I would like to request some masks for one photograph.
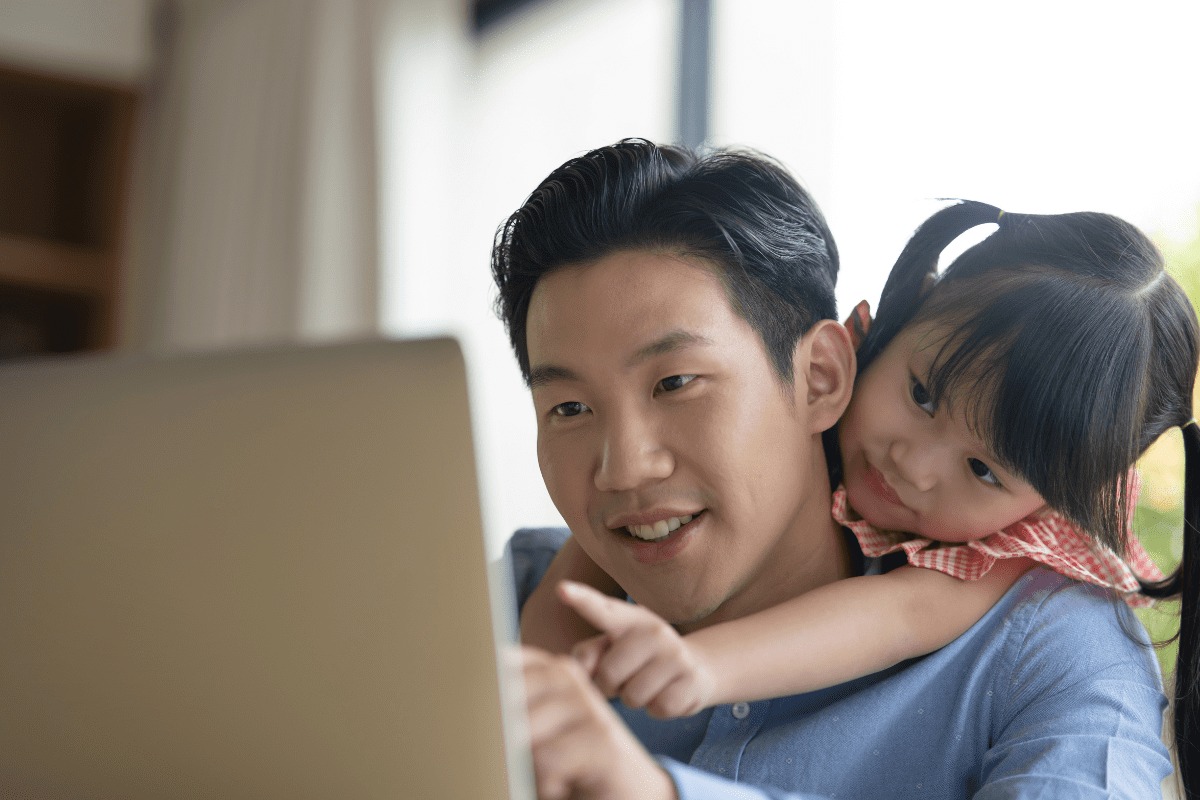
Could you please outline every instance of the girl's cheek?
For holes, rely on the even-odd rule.
[[[844,449],[857,453],[863,449],[863,444],[866,433],[866,427],[861,419],[856,415],[849,418],[848,423],[845,428],[840,437],[840,441]]]

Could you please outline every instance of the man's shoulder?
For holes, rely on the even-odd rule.
[[[1075,622],[1082,622],[1081,617],[1088,620],[1089,625],[1100,621],[1122,631],[1122,620],[1136,620],[1127,605],[1109,589],[1071,579],[1039,565],[1026,573],[996,604],[986,618],[996,615],[1007,620],[1008,624],[1047,625],[1073,627]]]
[[[569,529],[562,527],[534,527],[519,529],[513,533],[508,543],[514,557],[519,553],[524,554],[549,552],[553,554],[558,550],[570,535]]]
[[[1024,575],[966,636],[975,638],[980,646],[987,641],[1004,640],[1003,656],[1007,669],[1016,675],[1026,670],[1046,677],[1055,670],[1046,668],[1054,664],[1086,681],[1102,680],[1118,671],[1154,687],[1159,681],[1157,662],[1144,628],[1126,604],[1110,590],[1067,578],[1046,568],[1038,567]]]
[[[516,531],[510,539],[506,547],[506,553],[511,565],[518,610],[522,608],[525,601],[539,583],[557,552],[570,535],[569,529],[548,527],[546,528],[523,528]]]
[[[1159,703],[1161,681],[1154,652],[1141,625],[1125,604],[1104,589],[1075,581],[1047,569],[1037,568],[1029,571],[968,631],[941,649],[839,687],[836,696],[846,698],[861,695],[870,705],[889,704],[898,716],[932,712],[942,720],[959,713],[958,700],[966,697],[974,720],[990,719],[994,725],[987,735],[993,735],[1033,698],[1050,694],[1069,696],[1102,684],[1144,696],[1148,708]]]

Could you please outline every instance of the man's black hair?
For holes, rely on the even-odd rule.
[[[742,151],[718,151],[700,155],[682,147],[659,145],[640,139],[627,139],[574,158],[552,172],[498,229],[492,253],[492,271],[498,289],[497,310],[504,321],[526,382],[530,381],[530,367],[526,337],[527,312],[534,289],[542,277],[564,267],[586,264],[620,251],[668,252],[705,259],[716,266],[734,310],[748,321],[761,338],[780,380],[790,386],[795,343],[817,321],[837,317],[834,293],[838,267],[837,249],[821,212],[807,192],[778,163],[760,154]]]

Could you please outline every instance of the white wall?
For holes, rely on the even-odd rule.
[[[149,0],[106,0],[100,3],[89,0],[0,0],[0,61],[123,83],[136,83],[144,76],[149,61]]]
[[[1122,216],[1147,230],[1184,238],[1194,233],[1200,190],[1200,109],[1195,102],[1200,66],[1194,56],[1196,31],[1200,29],[1200,3],[1164,1],[1116,5],[1057,0],[1015,0],[1001,4],[925,0],[897,3],[880,0],[809,0],[791,5],[759,0],[718,0],[717,86],[718,142],[753,144],[784,158],[815,192],[829,218],[844,257],[838,297],[843,311],[865,296],[874,302],[891,265],[914,226],[939,206],[935,198],[972,198],[1022,212],[1104,211]]]

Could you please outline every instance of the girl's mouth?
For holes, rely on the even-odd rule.
[[[868,488],[880,499],[891,504],[903,507],[904,505],[899,496],[886,480],[880,471],[868,462],[864,476],[864,480]]]

